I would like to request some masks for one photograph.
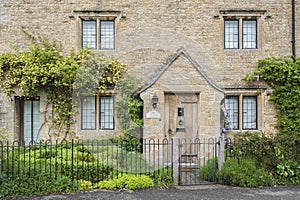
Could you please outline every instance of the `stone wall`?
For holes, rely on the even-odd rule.
[[[123,18],[118,21],[117,32],[117,51],[103,53],[111,54],[117,57],[121,57],[125,54],[147,48],[153,50],[169,50],[174,53],[180,46],[197,45],[213,63],[210,67],[219,72],[221,78],[225,85],[239,84],[240,78],[255,68],[257,60],[265,57],[291,55],[291,6],[289,0],[235,0],[207,1],[171,0],[155,0],[139,1],[127,0],[95,1],[85,0],[81,1],[71,0],[22,0],[18,1],[10,0],[2,0],[0,7],[0,39],[1,53],[12,51],[12,44],[24,51],[30,43],[22,33],[22,29],[35,34],[45,35],[47,38],[60,41],[66,51],[80,47],[80,42],[78,26],[80,19],[74,15],[74,11],[83,10],[114,11],[121,11]],[[241,9],[266,10],[260,20],[259,34],[261,39],[261,48],[254,50],[226,50],[223,48],[222,19],[218,11],[227,9]],[[140,54],[134,54],[138,57],[133,60],[140,60]],[[298,24],[300,20],[300,16],[296,15]],[[296,26],[298,34],[300,26]],[[300,38],[299,33],[296,40]],[[298,49],[300,45],[296,42]],[[297,8],[299,12],[299,4]]]
[[[291,6],[288,0],[241,0],[212,1],[168,0],[150,0],[145,1],[129,0],[91,1],[85,0],[81,1],[69,0],[21,0],[17,2],[13,0],[2,0],[0,7],[1,53],[12,51],[11,44],[25,50],[29,42],[22,33],[23,29],[32,33],[46,35],[47,38],[61,42],[65,50],[75,49],[79,47],[78,27],[79,19],[74,16],[74,11],[83,10],[114,11],[121,11],[124,18],[118,21],[117,34],[121,36],[117,44],[117,51],[104,53],[113,54],[118,57],[134,50],[149,48],[176,51],[178,47],[187,44],[186,40],[198,45],[207,55],[221,75],[223,81],[229,85],[238,82],[242,76],[254,68],[258,59],[273,56],[291,55]],[[220,10],[243,9],[266,10],[266,13],[262,16],[260,33],[262,42],[261,48],[254,50],[223,50],[222,20],[218,16]],[[300,16],[297,14],[297,23],[300,23]],[[299,12],[300,5],[296,5]],[[299,33],[296,39],[300,39]],[[123,37],[129,38],[124,41]],[[300,26],[296,26],[298,30]]]
[[[178,49],[182,48],[186,50],[196,63],[200,65],[203,72],[221,88],[239,87],[241,88],[247,86],[241,79],[255,68],[259,59],[273,56],[277,57],[291,55],[291,0],[204,0],[200,1],[188,0],[80,0],[0,0],[0,53],[12,52],[15,46],[22,51],[26,50],[30,42],[22,32],[24,30],[35,35],[40,34],[51,40],[61,43],[66,54],[71,50],[80,48],[80,15],[77,11],[95,11],[120,12],[116,24],[116,49],[111,51],[99,51],[108,56],[112,56],[127,64],[131,72],[140,77],[141,85],[149,83],[167,61]],[[259,49],[224,49],[223,38],[223,16],[220,10],[248,10],[263,11],[258,21]],[[264,131],[274,131],[274,111],[266,96],[263,109],[264,115]],[[300,6],[299,1],[296,6],[296,33],[300,33]],[[12,104],[8,102],[7,109],[13,109]],[[296,41],[300,40],[300,34],[296,34]],[[296,49],[300,49],[300,42],[296,43]],[[216,125],[207,124],[215,130]]]

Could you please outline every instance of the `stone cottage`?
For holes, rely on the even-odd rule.
[[[12,44],[26,52],[29,42],[21,30],[43,35],[52,40],[59,41],[66,52],[70,50],[88,47],[109,57],[113,57],[128,65],[130,72],[140,79],[141,85],[138,93],[144,104],[143,111],[144,125],[142,138],[193,138],[199,136],[219,136],[222,116],[222,104],[226,108],[232,123],[233,132],[254,130],[272,133],[276,122],[274,109],[268,101],[271,91],[259,79],[249,84],[241,79],[255,69],[259,59],[292,55],[292,48],[300,49],[300,43],[290,42],[300,40],[300,25],[300,2],[295,4],[296,16],[294,21],[292,15],[293,6],[291,0],[111,0],[0,0],[0,53],[13,52]],[[48,121],[41,113],[46,110],[46,96],[42,93],[34,99],[17,98],[20,94],[16,92],[13,97],[0,96],[0,127],[7,140],[29,140],[48,139]],[[90,97],[86,97],[80,108],[75,128],[76,135],[84,140],[120,134],[114,108],[114,93]],[[295,35],[293,40],[293,21],[296,24]]]

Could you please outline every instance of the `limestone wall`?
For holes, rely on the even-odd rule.
[[[80,11],[115,12],[119,13],[116,22],[116,50],[100,51],[108,56],[112,56],[127,64],[132,73],[136,74],[141,81],[141,85],[149,83],[171,56],[179,49],[183,47],[195,61],[199,64],[206,75],[222,88],[233,87],[242,87],[246,85],[241,79],[256,68],[258,60],[266,57],[291,55],[291,0],[204,0],[200,1],[188,0],[56,0],[0,0],[0,53],[12,52],[15,46],[22,51],[26,50],[30,42],[22,32],[24,30],[34,34],[39,34],[62,44],[64,50],[67,54],[71,49],[77,49],[81,47],[80,28]],[[260,11],[261,15],[258,19],[258,49],[224,49],[223,34],[223,17],[222,10]],[[263,121],[265,130],[273,131],[275,121],[273,108],[267,101],[266,96],[263,109],[264,115]],[[299,12],[300,5],[297,1],[296,10],[296,40],[300,41],[300,18]],[[215,100],[220,100],[212,93],[205,105],[214,104]],[[208,121],[202,126],[206,126],[208,130],[217,128]],[[12,103],[5,100],[7,109],[13,109]],[[215,120],[210,114],[213,110],[207,111],[207,119]],[[296,49],[300,49],[300,43],[296,41]],[[197,77],[197,75],[190,74],[190,77]],[[182,73],[186,72],[183,67]],[[296,55],[300,55],[299,50]],[[215,105],[211,105],[205,110]]]
[[[101,0],[95,1],[85,0],[81,1],[71,0],[2,0],[0,7],[0,32],[1,36],[0,45],[0,53],[12,51],[14,45],[22,50],[26,49],[29,43],[21,30],[43,35],[50,39],[56,40],[62,44],[66,52],[80,47],[79,26],[80,20],[75,11],[89,10],[94,11],[120,11],[122,16],[118,21],[116,33],[117,37],[116,50],[103,53],[111,54],[122,59],[126,62],[128,58],[124,56],[135,52],[135,56],[130,58],[135,62],[128,66],[133,67],[142,60],[149,63],[138,52],[145,48],[154,51],[169,51],[174,52],[181,46],[186,46],[193,50],[196,46],[204,52],[207,58],[213,61],[211,68],[218,71],[225,85],[240,85],[240,79],[255,68],[257,60],[265,57],[291,55],[291,4],[289,0],[224,0],[212,1],[208,0],[202,1],[180,0],[115,0],[105,1]],[[220,15],[220,10],[230,10],[228,9],[255,10],[266,11],[259,20],[260,48],[253,50],[227,50],[223,48],[222,19]],[[300,16],[297,15],[296,23],[300,23]],[[295,7],[299,12],[299,4]],[[300,26],[296,26],[298,34]],[[300,39],[299,33],[296,40]],[[300,44],[296,43],[299,50]]]

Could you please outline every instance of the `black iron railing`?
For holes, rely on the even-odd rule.
[[[106,180],[116,177],[121,173],[141,174],[158,173],[162,169],[169,167],[172,162],[172,158],[171,154],[172,144],[167,140],[150,140],[143,140],[135,152],[133,148],[135,144],[114,142],[110,140],[76,141],[70,141],[56,142],[46,141],[37,143],[33,142],[25,146],[18,142],[8,143],[10,142],[0,142],[0,177],[13,178],[26,176],[27,177],[33,177],[41,175],[54,179],[65,176],[78,180],[88,180],[95,182]],[[131,151],[125,150],[130,148]]]

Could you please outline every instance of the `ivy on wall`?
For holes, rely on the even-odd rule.
[[[245,79],[247,81],[251,81],[254,76],[260,76],[273,90],[269,100],[274,103],[277,115],[278,120],[277,125],[280,134],[285,135],[290,137],[293,136],[300,137],[300,58],[298,58],[294,61],[291,57],[285,57],[281,58],[268,58],[258,61],[258,68],[252,73],[246,76]]]
[[[73,97],[83,95],[79,92],[88,91],[93,92],[94,95],[97,92],[104,92],[109,88],[113,88],[121,77],[127,70],[126,66],[116,60],[108,59],[102,55],[96,54],[87,49],[76,52],[71,51],[68,55],[64,55],[62,48],[53,43],[43,40],[37,43],[37,39],[29,35],[33,41],[33,45],[29,47],[29,51],[25,52],[7,53],[0,55],[0,85],[3,90],[8,96],[13,95],[16,88],[20,89],[21,95],[25,97],[35,97],[40,91],[45,91],[47,95],[48,105],[52,105],[52,121],[51,126],[55,131],[56,135],[64,138],[71,133],[71,126],[75,121],[75,113]]]
[[[120,79],[117,85],[117,89],[119,94],[119,98],[115,102],[117,116],[119,124],[119,127],[122,133],[118,139],[123,143],[128,142],[133,145],[128,146],[124,146],[126,150],[140,151],[140,147],[141,129],[143,126],[143,119],[141,115],[143,108],[143,102],[140,98],[136,98],[134,95],[137,90],[138,81],[133,75],[127,74]]]

